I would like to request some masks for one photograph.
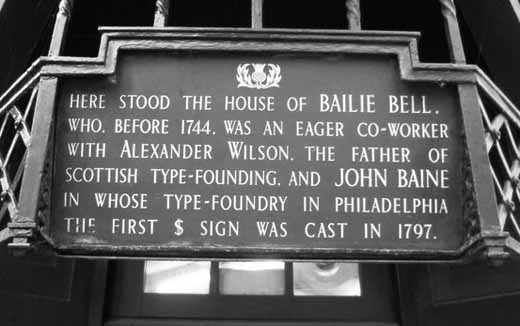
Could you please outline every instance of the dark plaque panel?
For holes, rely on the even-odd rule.
[[[390,257],[398,252],[425,256],[436,253],[455,254],[464,243],[463,213],[463,128],[456,88],[435,83],[401,81],[396,57],[376,55],[342,55],[223,53],[181,51],[176,52],[122,52],[118,60],[116,76],[65,77],[61,79],[57,111],[51,233],[58,249],[147,256],[157,255],[214,257],[357,258],[373,255]]]

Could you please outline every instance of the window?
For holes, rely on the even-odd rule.
[[[359,277],[359,265],[352,263],[292,263],[292,277],[287,277],[284,263],[279,261],[232,262],[180,261],[147,261],[144,266],[144,293],[171,294],[210,294],[210,283],[212,276],[218,285],[214,287],[217,295],[280,295],[309,296],[361,296],[361,291]],[[212,274],[211,264],[217,265]],[[292,284],[286,285],[286,280],[292,280]]]
[[[146,261],[144,268],[144,293],[181,294],[209,294],[210,290],[210,262],[184,261]]]
[[[242,319],[255,320],[299,320],[394,322],[398,320],[394,270],[392,265],[383,264],[329,263],[310,263],[270,261],[240,262],[178,261],[112,261],[109,266],[110,273],[108,282],[107,313],[109,321],[124,318],[164,318],[228,320]]]
[[[359,265],[351,263],[293,263],[293,292],[295,296],[361,296],[361,291],[359,276]]]

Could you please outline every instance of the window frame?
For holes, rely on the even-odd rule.
[[[314,321],[331,322],[335,321],[350,322],[397,322],[399,309],[394,271],[394,266],[389,264],[359,264],[359,271],[361,286],[361,296],[293,296],[293,274],[292,263],[287,262],[285,270],[285,295],[222,295],[218,293],[218,262],[213,262],[211,266],[210,294],[161,294],[144,292],[144,261],[113,261],[110,266],[108,288],[107,313],[108,321],[123,317],[138,318],[160,318],[202,320],[229,320]]]

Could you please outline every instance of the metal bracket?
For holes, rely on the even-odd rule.
[[[466,257],[473,257],[487,261],[493,266],[500,266],[511,256],[508,250],[507,241],[510,237],[509,232],[495,231],[482,231],[478,236],[474,238],[473,243],[466,252]]]
[[[26,254],[31,247],[31,242],[28,240],[33,236],[37,226],[35,222],[34,222],[29,219],[19,217],[16,219],[18,222],[14,222],[8,223],[7,227],[11,232],[12,242],[8,243],[8,247],[12,254],[16,256],[20,256]],[[26,221],[19,222],[21,220],[28,220]]]

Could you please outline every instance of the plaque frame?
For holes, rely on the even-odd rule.
[[[516,248],[508,233],[503,231],[499,221],[492,177],[488,168],[490,164],[485,145],[485,133],[480,112],[478,88],[482,89],[507,108],[511,107],[510,103],[497,87],[477,66],[462,64],[419,63],[417,42],[420,34],[412,32],[347,31],[329,30],[306,30],[206,28],[144,28],[100,27],[102,35],[98,56],[94,58],[72,57],[41,57],[19,78],[0,100],[0,112],[10,106],[19,92],[29,85],[38,85],[34,123],[26,160],[17,212],[8,225],[8,234],[3,240],[12,239],[9,248],[24,253],[35,243],[43,238],[58,255],[92,257],[108,257],[204,259],[257,259],[359,261],[418,262],[459,262],[477,258],[484,258],[500,264]],[[53,123],[59,79],[66,76],[114,75],[120,51],[175,51],[179,50],[230,51],[276,51],[300,53],[341,53],[395,55],[397,59],[401,80],[408,81],[446,83],[457,85],[466,142],[464,222],[466,226],[465,244],[455,251],[407,250],[346,250],[340,253],[325,249],[301,250],[265,249],[260,252],[242,248],[223,251],[218,248],[203,248],[172,252],[159,247],[133,246],[118,248],[108,245],[93,247],[89,244],[70,246],[56,246],[47,229],[50,210],[50,185],[52,181]],[[510,110],[511,117],[520,120],[519,113]]]

